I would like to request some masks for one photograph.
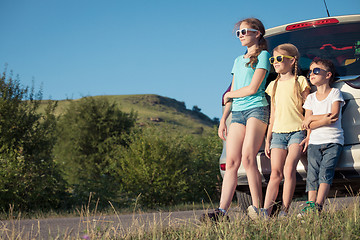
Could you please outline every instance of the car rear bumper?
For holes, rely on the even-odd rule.
[[[360,182],[360,161],[357,159],[360,159],[360,143],[355,145],[350,145],[344,146],[340,159],[335,171],[334,181],[332,186],[333,190],[342,191],[348,191],[349,186],[351,186],[353,191],[359,191],[359,184],[355,184]],[[270,160],[265,155],[263,151],[260,151],[257,156],[257,162],[258,168],[262,176],[262,184],[265,188],[270,178],[271,170],[271,164]],[[295,191],[305,193],[306,178],[307,170],[307,160],[306,155],[303,155],[299,161],[297,168],[297,183]],[[243,166],[241,165],[238,171],[238,175],[237,184],[239,188],[243,187],[248,186],[248,183],[245,170]],[[226,159],[220,157],[220,164],[226,162]],[[223,177],[226,172],[220,169],[221,174]]]

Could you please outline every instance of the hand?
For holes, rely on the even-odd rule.
[[[264,150],[266,157],[270,159],[271,157],[270,142],[270,140],[266,139],[265,144],[265,148]]]
[[[229,93],[231,92],[227,92],[224,96],[223,101],[224,99],[224,104],[226,104],[226,103],[231,101],[233,99],[229,97]]]
[[[220,121],[220,124],[218,130],[218,135],[222,140],[226,141],[227,133],[227,127],[225,121]]]
[[[303,145],[303,152],[304,154],[307,150],[309,141],[309,137],[306,137],[300,144],[302,147]]]
[[[303,120],[302,124],[302,128],[305,129],[309,129],[310,127],[311,119],[309,118],[307,118]]]
[[[338,119],[338,115],[332,115],[330,112],[328,115],[327,113],[324,117],[324,120],[327,126],[328,125],[335,123]]]

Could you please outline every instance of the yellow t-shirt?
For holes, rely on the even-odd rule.
[[[295,79],[283,81],[278,81],[275,96],[275,102],[274,100],[275,108],[275,118],[273,126],[272,132],[281,133],[287,133],[302,130],[303,111],[302,104],[297,106],[296,101],[294,94]],[[306,88],[310,88],[309,84],[304,76],[299,76],[298,81],[300,84],[301,94]],[[265,92],[271,97],[275,81],[271,81]]]

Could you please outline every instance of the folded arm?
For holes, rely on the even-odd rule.
[[[324,114],[320,115],[313,115],[311,110],[306,110],[305,118],[303,122],[303,127],[307,129],[315,129],[319,127],[326,126],[334,123],[338,120],[340,112],[341,101],[337,101],[332,104],[332,106],[331,113]]]
[[[230,99],[243,97],[248,96],[255,94],[258,90],[261,84],[265,77],[267,71],[266,69],[258,68],[260,69],[256,69],[253,76],[250,84],[249,85],[242,88],[238,89],[234,91],[231,91],[225,94],[224,99],[225,104],[226,102],[230,101]]]

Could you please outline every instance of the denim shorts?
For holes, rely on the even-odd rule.
[[[307,157],[308,155],[308,165],[306,185],[306,191],[317,191],[321,183],[331,184],[333,180],[334,176],[335,168],[340,157],[342,149],[342,145],[335,143],[329,143],[325,144],[318,145],[310,144],[309,143]]]
[[[270,123],[269,122],[269,117],[270,113],[269,110],[269,106],[265,106],[261,107],[257,107],[246,110],[240,111],[232,111],[232,118],[231,123],[238,123],[246,126],[246,123],[249,118],[253,117],[260,120],[266,124]]]
[[[277,133],[273,132],[271,142],[270,149],[274,148],[278,148],[287,150],[290,145],[295,143],[299,144],[305,139],[306,135],[306,131],[302,130],[298,131],[297,131],[286,133]]]

